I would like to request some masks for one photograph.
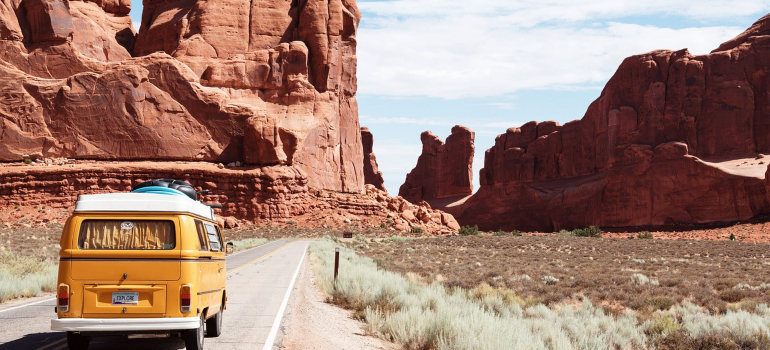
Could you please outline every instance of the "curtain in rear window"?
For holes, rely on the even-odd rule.
[[[162,220],[86,220],[81,223],[78,245],[80,249],[93,250],[169,250],[175,248],[175,231],[173,222]]]

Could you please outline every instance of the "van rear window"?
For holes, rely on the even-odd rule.
[[[81,224],[78,242],[79,249],[92,250],[169,250],[175,248],[175,231],[173,222],[165,220],[84,220]]]

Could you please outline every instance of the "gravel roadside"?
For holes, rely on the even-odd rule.
[[[324,302],[324,296],[315,285],[313,273],[309,263],[306,258],[299,274],[292,297],[287,307],[287,312],[282,324],[278,340],[272,349],[293,350],[395,350],[399,348],[395,345],[364,334],[362,322],[352,319],[349,311]]]

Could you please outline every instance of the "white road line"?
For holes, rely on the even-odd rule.
[[[8,308],[9,309],[0,310],[0,314],[1,313],[18,309],[34,305],[50,301],[53,301],[57,299],[55,298],[49,298],[51,299],[46,299],[31,303],[14,307]]]
[[[277,314],[269,334],[265,344],[264,345],[263,350],[268,350],[272,349],[284,314],[292,292],[292,290],[297,278],[306,254],[307,254],[308,244],[303,251],[302,257],[292,279],[292,280],[286,293],[280,308]]]

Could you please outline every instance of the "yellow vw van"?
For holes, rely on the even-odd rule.
[[[184,340],[187,349],[198,350],[203,349],[204,335],[215,337],[221,333],[223,314],[227,300],[225,252],[220,231],[211,207],[196,200],[193,188],[182,181],[163,179],[151,181],[149,186],[141,186],[130,192],[79,196],[72,216],[67,221],[62,232],[58,283],[57,319],[52,320],[52,331],[66,331],[69,349],[86,350],[92,337],[119,336],[133,338],[178,337]]]

